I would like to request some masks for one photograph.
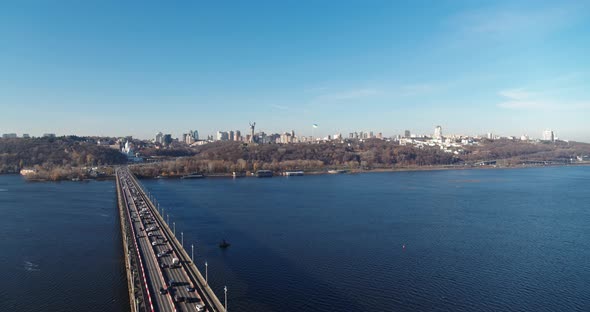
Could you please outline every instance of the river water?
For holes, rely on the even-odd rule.
[[[207,261],[209,281],[220,299],[224,300],[223,286],[228,286],[228,305],[232,311],[590,311],[590,167],[557,167],[528,169],[407,172],[238,179],[212,178],[196,180],[146,180],[142,182],[165,210],[189,254],[194,244],[195,261],[204,273]],[[0,266],[0,311],[125,311],[128,307],[113,182],[26,183],[19,176],[0,176]],[[226,238],[232,245],[223,251],[216,245]]]

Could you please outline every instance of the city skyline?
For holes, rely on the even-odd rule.
[[[362,130],[381,132],[387,136],[402,134],[408,128],[414,133],[431,134],[435,125],[442,125],[445,133],[480,135],[492,132],[505,136],[526,134],[539,139],[545,129],[553,129],[560,138],[590,143],[590,90],[586,88],[590,75],[590,59],[586,56],[590,43],[590,16],[587,2],[573,1],[556,3],[532,1],[475,3],[447,2],[403,4],[391,2],[316,2],[239,4],[229,7],[218,4],[181,3],[176,7],[143,3],[141,11],[134,5],[111,1],[96,3],[0,3],[0,31],[4,45],[0,53],[0,133],[27,133],[36,137],[45,133],[152,138],[160,130],[178,137],[189,129],[198,129],[202,136],[213,135],[219,130],[239,130],[247,134],[248,121],[258,120],[257,129],[270,133],[290,131],[317,137]]]
[[[492,131],[484,133],[473,134],[467,133],[447,133],[441,125],[437,125],[430,133],[426,132],[415,132],[410,129],[406,129],[402,132],[389,134],[376,129],[358,129],[348,132],[335,132],[325,135],[311,135],[303,133],[296,133],[295,130],[271,131],[259,130],[255,131],[256,135],[279,135],[286,134],[293,138],[303,138],[305,142],[309,142],[310,137],[316,140],[332,140],[339,136],[342,139],[352,138],[361,139],[369,139],[373,138],[384,139],[415,138],[430,138],[439,140],[445,138],[476,138],[501,139],[555,141],[553,140],[571,141],[567,138],[559,137],[557,132],[553,129],[548,128],[541,131],[539,135],[526,133],[520,134],[507,134],[500,132]],[[245,132],[242,136],[242,130],[238,129],[234,129],[216,130],[210,134],[206,132],[200,134],[198,129],[184,131],[177,135],[168,132],[164,130],[159,131],[150,137],[138,137],[131,135],[82,135],[73,133],[67,134],[58,134],[51,132],[47,132],[40,135],[32,135],[29,133],[0,133],[0,138],[23,138],[46,137],[58,137],[71,135],[75,136],[90,137],[104,137],[119,138],[132,137],[139,140],[150,141],[163,144],[165,140],[175,140],[189,144],[199,141],[243,141],[247,142],[250,134]],[[314,123],[313,128],[317,129],[318,125]]]

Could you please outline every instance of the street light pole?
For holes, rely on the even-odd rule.
[[[228,310],[227,305],[227,286],[224,286],[225,302],[225,312],[229,311]]]
[[[181,246],[184,247],[183,244],[183,233],[181,230]]]
[[[194,264],[194,244],[191,244],[191,259]]]
[[[175,234],[176,236],[175,231],[175,222],[173,222],[173,232],[175,237],[176,237]]]
[[[167,214],[167,224],[169,227],[169,214]]]
[[[209,263],[205,262],[206,272],[206,286],[208,286],[208,264]]]

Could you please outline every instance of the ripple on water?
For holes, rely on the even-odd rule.
[[[40,271],[39,265],[34,263],[30,261],[26,261],[26,259],[23,263],[23,267],[25,271],[29,272],[33,272]]]

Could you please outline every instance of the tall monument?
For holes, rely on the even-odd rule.
[[[250,125],[250,131],[251,129],[250,138],[250,143],[253,143],[254,141],[254,137],[255,127],[256,123],[255,122],[251,122],[249,123]]]

